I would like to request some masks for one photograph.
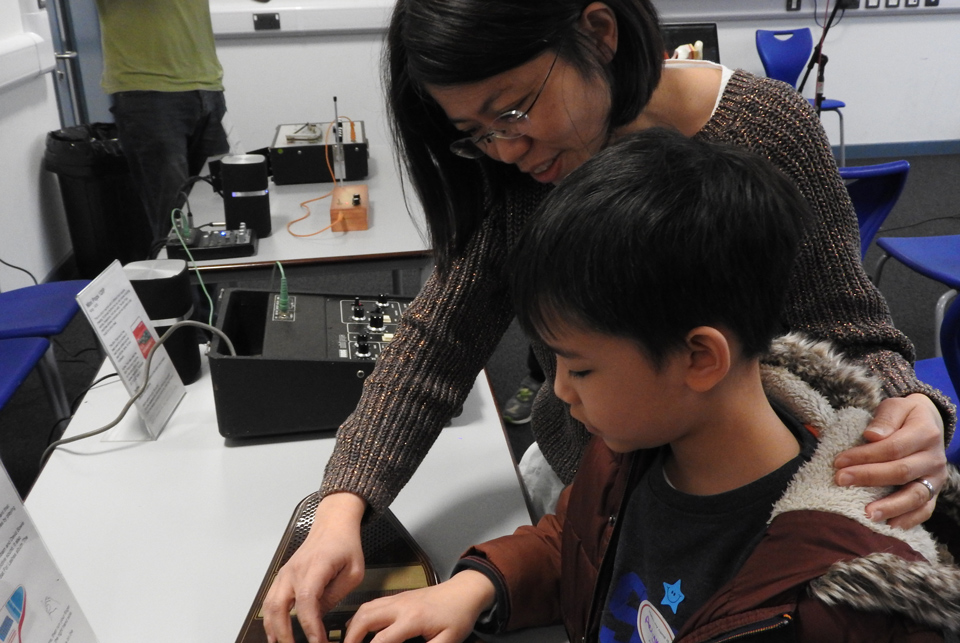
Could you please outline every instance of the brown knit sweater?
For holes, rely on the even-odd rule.
[[[336,448],[327,466],[321,492],[350,491],[363,496],[375,512],[386,508],[413,474],[441,430],[463,400],[514,317],[501,268],[519,233],[549,188],[526,179],[509,193],[505,207],[490,212],[448,274],[434,274],[405,314],[396,337],[366,381],[358,407],[339,430]],[[789,329],[828,340],[882,378],[886,394],[897,397],[920,391],[934,399],[945,419],[948,440],[955,422],[955,410],[946,398],[916,380],[911,364],[914,358],[912,343],[894,327],[882,295],[868,279],[861,265],[857,220],[819,119],[807,101],[786,85],[737,70],[729,82],[713,117],[696,137],[745,147],[769,159],[797,184],[816,212],[816,223],[803,242],[790,288],[784,320]],[[531,427],[544,455],[564,482],[572,480],[589,434],[571,417],[551,389],[556,360],[545,346],[534,341],[534,350],[548,378],[536,398]]]

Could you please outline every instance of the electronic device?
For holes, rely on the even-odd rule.
[[[258,238],[267,238],[272,232],[268,184],[269,170],[266,157],[260,154],[241,154],[223,157],[220,161],[220,178],[227,230],[238,230],[242,224],[255,232]]]
[[[242,221],[235,230],[194,228],[180,229],[183,242],[174,229],[169,233],[166,245],[167,258],[190,260],[191,254],[194,261],[251,256],[257,254],[258,238],[256,232],[248,228]],[[189,250],[189,256],[185,248],[184,244]]]
[[[214,336],[209,359],[219,431],[226,438],[245,438],[336,430],[354,409],[360,397],[364,380],[373,369],[381,350],[391,342],[400,318],[412,299],[394,296],[357,296],[303,292],[289,293],[286,307],[278,291],[260,289],[224,288],[220,296],[217,326],[231,339],[237,354],[232,356],[220,337]]]
[[[347,131],[343,131],[343,122],[337,128],[330,122],[287,124],[278,125],[272,146],[268,148],[271,169],[274,183],[278,185],[325,182],[333,181],[329,170],[333,168],[336,178],[348,181],[362,180],[368,176],[368,160],[369,150],[363,121],[347,122]]]
[[[338,232],[365,230],[369,228],[368,213],[369,202],[368,185],[340,185],[334,188],[331,198],[331,230]]]
[[[391,512],[388,509],[364,525],[360,534],[365,564],[364,580],[358,587],[326,615],[323,620],[329,642],[334,643],[342,639],[346,623],[363,602],[409,590],[435,585],[439,580],[431,562],[424,552]],[[236,643],[267,643],[263,625],[262,603],[277,573],[304,541],[312,525],[319,500],[317,493],[312,493],[297,506],[280,542],[242,627]],[[307,641],[296,619],[291,616],[295,641]]]

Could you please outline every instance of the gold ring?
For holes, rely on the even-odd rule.
[[[928,490],[929,494],[929,499],[933,499],[936,494],[934,487],[929,481],[923,478],[915,480],[922,485]]]

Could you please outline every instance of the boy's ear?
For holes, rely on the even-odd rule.
[[[703,393],[710,390],[725,378],[731,367],[731,347],[725,335],[717,329],[712,327],[703,326],[692,329],[687,335],[685,340],[689,359],[687,366],[685,380],[688,387],[697,392]]]
[[[610,64],[617,50],[618,34],[617,17],[609,6],[601,2],[592,2],[582,10],[580,20],[580,29],[592,39],[600,54],[600,61],[604,64]]]

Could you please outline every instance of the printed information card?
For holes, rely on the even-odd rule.
[[[5,469],[0,466],[0,602],[0,643],[92,643],[97,640],[79,605],[41,539]]]
[[[185,388],[164,347],[157,345],[158,336],[120,263],[115,261],[77,295],[78,303],[89,321],[128,392],[132,396],[143,386],[146,361],[151,349],[156,349],[150,364],[150,376],[146,389],[135,403],[144,424],[134,433],[114,430],[106,440],[155,440],[185,394]]]

